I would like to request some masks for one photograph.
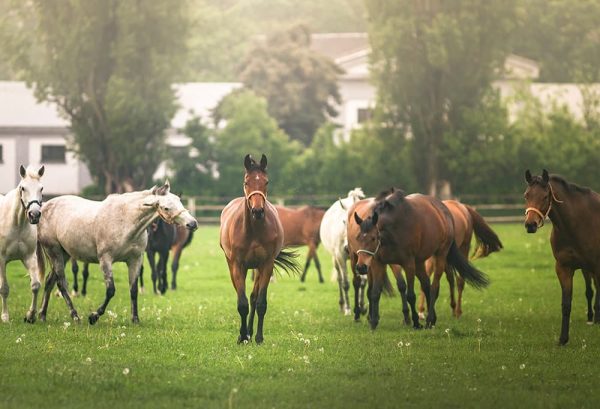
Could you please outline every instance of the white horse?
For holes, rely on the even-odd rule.
[[[77,322],[79,318],[68,293],[64,270],[69,256],[86,263],[99,263],[104,276],[106,295],[103,304],[89,316],[89,324],[95,324],[104,312],[115,291],[112,267],[113,262],[124,262],[128,265],[132,319],[134,323],[139,322],[137,308],[138,278],[147,242],[147,234],[146,229],[156,217],[160,217],[168,223],[183,225],[191,230],[197,229],[197,222],[182,204],[178,196],[170,193],[170,186],[167,181],[164,186],[144,191],[110,195],[103,201],[93,201],[74,196],[61,196],[48,201],[44,207],[44,215],[39,223],[38,238],[50,262],[52,269],[45,282],[44,295],[40,312],[40,319],[45,320],[51,292],[56,282],[73,318]]]
[[[21,164],[20,169],[21,180],[18,186],[4,196],[0,195],[0,294],[2,301],[2,309],[1,318],[3,322],[9,322],[9,313],[7,303],[7,298],[9,294],[9,286],[7,281],[6,268],[7,262],[20,259],[29,272],[32,295],[32,303],[24,321],[31,323],[35,321],[37,297],[40,286],[40,272],[38,268],[37,233],[36,225],[40,219],[42,202],[42,185],[40,180],[44,172],[44,165],[37,170],[30,166],[25,169]]]
[[[349,192],[347,198],[337,200],[324,214],[320,227],[320,237],[324,247],[333,256],[334,274],[336,274],[339,286],[340,298],[339,302],[341,311],[346,315],[350,315],[351,312],[348,294],[349,286],[346,261],[347,263],[348,258],[347,247],[347,231],[346,227],[347,219],[347,211],[352,204],[365,197],[361,188],[356,188]]]

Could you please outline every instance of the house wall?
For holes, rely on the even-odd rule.
[[[16,137],[8,137],[6,138],[1,138],[0,143],[3,147],[3,160],[0,164],[0,194],[4,194],[16,187],[15,179],[17,181],[18,171],[18,166],[16,163]]]
[[[358,127],[358,109],[365,108],[373,108],[376,98],[376,90],[368,81],[362,80],[350,80],[342,79],[339,85],[339,89],[342,101],[341,105],[338,109],[338,115],[333,121],[342,127],[343,137],[348,140],[351,130]]]

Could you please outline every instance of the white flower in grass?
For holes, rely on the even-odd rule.
[[[119,316],[116,313],[111,310],[108,310],[107,313],[108,316],[113,319],[115,319]]]
[[[139,333],[136,337],[137,339],[141,339],[141,335]]]
[[[519,367],[521,370],[525,369],[526,365],[524,363],[519,366]]]
[[[249,359],[247,360],[252,360],[253,358],[253,357],[250,353],[247,358]]]
[[[311,339],[305,339],[304,342],[306,346],[309,346],[311,341],[309,340]]]
[[[92,361],[91,357],[87,357],[86,360],[87,363],[91,363]]]
[[[123,338],[127,335],[125,333],[121,333],[120,336],[122,338]]]
[[[405,345],[407,346],[405,347],[410,347],[411,343],[409,342],[408,341]]]
[[[130,369],[128,368],[124,368],[122,372],[123,374],[123,375],[127,376],[130,372]]]
[[[69,328],[71,324],[70,322],[64,322],[63,325],[63,329],[65,330]]]
[[[309,364],[310,363],[309,358],[307,355],[304,355],[302,358],[305,364]]]
[[[324,348],[322,347],[318,349],[319,352],[324,353]]]
[[[22,342],[22,338],[20,337],[19,336],[16,340],[16,342],[17,344]]]

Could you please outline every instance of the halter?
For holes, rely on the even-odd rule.
[[[544,225],[544,221],[548,216],[552,208],[552,202],[554,201],[558,203],[563,203],[563,201],[557,199],[553,191],[552,185],[548,182],[549,187],[551,195],[550,202],[547,210],[545,214],[543,213],[538,209],[534,207],[530,207],[525,210],[525,215],[527,216],[529,212],[533,212],[540,216],[540,221],[538,224],[538,228],[540,228]]]
[[[374,251],[372,251],[364,249],[360,249],[356,251],[357,254],[364,253],[370,255],[371,257],[375,257],[377,253],[380,248],[381,244],[381,239],[379,238],[380,232],[379,234],[379,229],[377,229],[377,234],[378,240],[377,245]]]
[[[28,212],[31,205],[36,204],[41,208],[42,206],[42,200],[38,200],[36,199],[32,200],[26,204],[25,203],[20,195],[20,201],[24,209],[24,210],[26,214]]]
[[[266,196],[263,192],[256,190],[251,192],[246,196],[246,202],[249,209],[250,209],[249,201],[253,195],[258,195],[262,196],[266,203],[267,199]]]
[[[185,208],[181,210],[175,214],[171,216],[163,214],[158,207],[157,212],[160,218],[169,224],[175,224],[175,219],[179,216],[187,210]]]

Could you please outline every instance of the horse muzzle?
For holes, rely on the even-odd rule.
[[[38,224],[41,216],[41,211],[36,209],[32,209],[34,210],[29,210],[27,213],[28,219],[31,225],[32,224]]]
[[[265,215],[265,211],[264,208],[260,207],[262,208],[252,208],[251,211],[252,214],[255,219],[259,220],[263,219]]]
[[[527,231],[527,233],[536,233],[538,228],[538,224],[534,222],[526,222],[525,225],[525,227]]]
[[[193,231],[194,231],[198,228],[198,224],[196,220],[193,220],[185,224],[185,226],[188,230]]]
[[[361,275],[366,275],[368,271],[368,266],[365,264],[357,264],[356,267],[357,272]]]

